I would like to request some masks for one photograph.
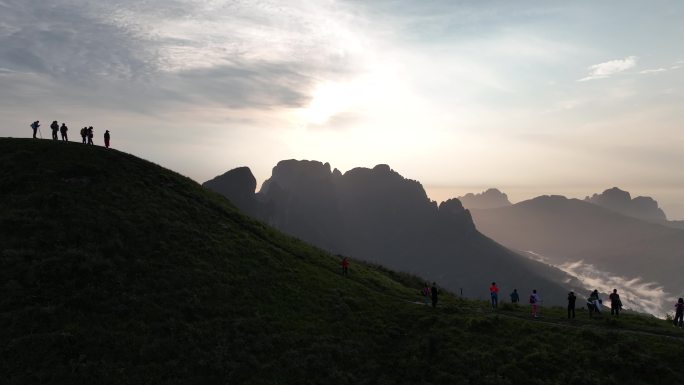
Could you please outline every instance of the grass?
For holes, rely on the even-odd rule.
[[[112,150],[77,144],[35,140],[0,139],[0,344],[0,382],[4,384],[434,384],[651,384],[680,382],[678,368],[684,334],[663,320],[635,315],[591,320],[580,310],[574,323],[565,320],[564,308],[544,309],[544,319],[530,320],[527,307],[503,306],[493,313],[484,302],[462,300],[446,293],[436,309],[414,304],[419,299],[421,279],[353,260],[349,279],[339,275],[339,259],[240,214],[226,199],[204,190],[192,180],[135,157]]]

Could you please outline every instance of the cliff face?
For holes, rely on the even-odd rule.
[[[520,282],[519,290],[523,287],[522,282],[537,282],[548,291],[562,296],[563,289],[552,281],[561,282],[569,277],[544,265],[534,263],[504,248],[478,232],[468,211],[458,199],[451,199],[438,205],[429,199],[421,183],[403,177],[387,165],[378,165],[372,168],[355,168],[343,174],[325,162],[286,160],[278,163],[273,169],[272,175],[254,197],[259,207],[256,211],[258,218],[283,231],[331,252],[348,255],[417,274],[432,280],[438,280],[447,287],[455,290],[463,288],[466,295],[478,296],[480,291],[486,294],[486,283],[495,280],[504,285],[504,290],[511,289]],[[238,205],[242,200],[227,196]],[[246,191],[246,185],[234,191]]]

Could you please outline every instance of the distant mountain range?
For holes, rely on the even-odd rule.
[[[458,197],[458,198],[466,209],[485,209],[503,207],[512,205],[508,199],[507,195],[495,188],[491,188],[479,194],[469,193],[463,196]]]
[[[643,197],[632,199],[619,189],[612,189],[584,200],[570,199],[560,196],[543,196],[504,207],[489,209],[475,209],[471,211],[477,228],[485,234],[506,246],[523,251],[529,251],[556,265],[582,263],[602,272],[603,277],[589,277],[598,284],[606,283],[611,275],[615,286],[624,280],[622,287],[632,286],[641,287],[642,293],[632,293],[643,301],[651,301],[661,285],[664,292],[676,296],[684,295],[684,282],[681,278],[681,272],[684,267],[684,231],[664,220],[665,216],[652,199]],[[655,309],[658,305],[643,303],[644,308]],[[614,277],[623,277],[622,281]]]
[[[227,197],[245,212],[283,231],[331,252],[351,256],[417,274],[427,279],[437,281],[456,292],[463,290],[466,296],[483,298],[488,295],[488,283],[497,281],[505,296],[515,287],[523,294],[535,287],[542,292],[549,304],[564,302],[567,287],[579,288],[579,282],[559,270],[514,253],[483,235],[475,228],[469,211],[464,208],[457,198],[438,204],[429,199],[421,184],[417,181],[406,179],[386,165],[378,165],[373,168],[355,168],[343,174],[326,163],[314,161],[286,160],[279,162],[259,192],[255,193],[254,178],[246,167],[232,170],[205,183],[204,186]]]

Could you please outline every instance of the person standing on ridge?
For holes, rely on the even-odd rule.
[[[89,126],[87,130],[87,136],[88,140],[87,144],[90,145],[94,145],[93,140],[94,134],[94,130],[92,126]]]
[[[425,282],[424,286],[421,292],[423,296],[423,302],[426,306],[429,305],[430,301],[431,291],[429,283]]]
[[[568,319],[575,319],[575,310],[576,298],[577,298],[574,292],[572,290],[568,295],[567,300],[568,298],[567,314],[568,312]]]
[[[35,140],[37,132],[39,127],[40,127],[39,121],[35,121],[29,126],[32,128],[33,132],[33,137]]]
[[[683,298],[679,298],[677,303],[675,305],[675,311],[674,326],[682,328],[683,324],[684,316],[684,300]]]
[[[83,127],[80,131],[80,134],[82,138],[82,143],[85,144],[86,144],[87,131],[87,127]]]
[[[533,289],[532,293],[529,298],[529,302],[531,306],[532,310],[532,315],[534,318],[538,318],[538,310],[540,301],[540,297],[538,294],[536,289]]]
[[[342,273],[344,276],[348,276],[348,274],[349,262],[347,257],[343,257],[342,262],[341,260]]]
[[[517,291],[517,289],[514,289],[512,293],[510,294],[511,302],[516,305],[519,303],[519,294]]]
[[[609,299],[611,300],[611,315],[616,315],[614,316],[619,317],[619,311],[621,310],[622,304],[619,296],[616,289],[612,291],[614,292],[609,295]]]
[[[61,139],[64,141],[68,141],[68,137],[67,132],[68,132],[68,128],[65,123],[62,123],[61,128],[60,126]]]
[[[436,282],[433,282],[432,286],[430,289],[432,303],[432,307],[435,308],[437,304],[438,300],[439,293],[439,289],[437,287]]]
[[[588,299],[587,300],[587,306],[589,310],[590,319],[592,316],[593,318],[593,313],[595,312],[600,315],[601,311],[601,304],[602,302],[599,296],[598,290],[594,290],[590,295]]]
[[[492,282],[490,288],[489,288],[491,300],[492,307],[493,309],[497,309],[498,305],[498,295],[499,289],[496,285],[496,282]]]
[[[59,125],[57,121],[53,121],[53,122],[50,127],[51,127],[52,133],[52,139],[54,140],[58,140],[58,138],[57,133],[59,129]]]
[[[106,130],[105,134],[104,135],[104,143],[106,148],[109,148],[110,146],[110,135],[109,130]]]

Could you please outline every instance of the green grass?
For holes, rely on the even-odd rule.
[[[578,320],[568,323],[563,309],[544,309],[544,319],[531,320],[526,306],[490,312],[486,303],[462,300],[447,294],[438,310],[418,305],[421,279],[352,260],[349,279],[339,275],[339,259],[240,214],[232,205],[189,179],[133,156],[97,147],[35,140],[0,139],[0,384],[549,384],[652,384],[681,382],[678,368],[684,334],[666,322],[654,318],[626,315],[616,322],[607,318],[589,320],[585,312],[578,312]]]

